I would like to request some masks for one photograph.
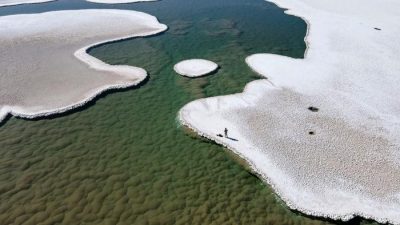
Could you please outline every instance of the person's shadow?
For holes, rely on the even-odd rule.
[[[218,137],[224,137],[233,141],[239,141],[237,139],[229,137],[230,136],[224,136],[221,134],[217,134]]]
[[[226,138],[231,140],[233,141],[237,141],[239,140],[226,136]]]

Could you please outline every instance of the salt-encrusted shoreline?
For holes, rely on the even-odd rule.
[[[325,213],[321,211],[314,211],[299,205],[291,199],[290,195],[288,196],[285,191],[281,190],[271,177],[277,178],[281,178],[285,176],[283,171],[273,166],[271,162],[267,169],[258,167],[260,161],[262,161],[270,163],[268,158],[258,152],[250,158],[246,150],[256,150],[257,148],[243,138],[240,131],[235,124],[228,121],[222,116],[214,114],[210,114],[204,117],[198,117],[200,122],[207,121],[207,124],[213,124],[210,129],[204,130],[201,124],[192,122],[187,114],[191,114],[195,111],[200,112],[210,110],[209,107],[217,105],[217,108],[225,108],[229,112],[230,106],[222,106],[218,104],[230,104],[225,100],[221,100],[221,97],[212,97],[204,99],[200,99],[189,103],[182,108],[178,113],[177,120],[182,124],[195,132],[202,137],[209,139],[225,147],[241,158],[245,160],[253,172],[261,179],[273,188],[275,192],[286,204],[290,209],[299,211],[312,216],[328,218],[336,220],[348,221],[356,216],[360,216],[367,219],[371,219],[381,223],[399,224],[398,220],[364,213],[360,211],[355,211],[343,214],[335,214]],[[237,106],[231,106],[234,108],[239,108],[243,105],[251,103],[254,99],[261,98],[261,93],[260,88],[265,88],[265,86],[271,86],[270,82],[266,80],[259,80],[248,83],[242,93],[224,96],[224,98],[232,97],[239,101]],[[223,128],[229,128],[228,135],[237,140],[239,144],[218,135],[223,135]],[[294,186],[293,182],[289,179],[279,181],[284,183],[290,188]],[[248,94],[248,97],[243,98],[243,94]],[[250,86],[258,86],[258,88],[253,88]],[[297,193],[300,195],[303,193]],[[308,195],[309,193],[304,194]]]
[[[118,10],[76,10],[74,11],[62,11],[28,15],[20,15],[0,17],[0,24],[4,23],[3,29],[24,29],[24,27],[15,26],[10,21],[20,22],[29,27],[30,23],[37,24],[36,19],[59,19],[64,16],[70,25],[65,24],[64,31],[68,34],[60,34],[60,38],[52,33],[48,37],[42,32],[53,29],[49,26],[59,27],[64,24],[62,20],[50,25],[43,25],[32,32],[32,38],[37,40],[46,47],[54,43],[57,49],[57,41],[64,41],[63,36],[68,39],[62,44],[67,45],[70,39],[78,39],[72,41],[73,45],[77,51],[71,53],[75,59],[71,58],[69,54],[70,48],[68,48],[68,54],[60,50],[59,56],[68,58],[60,64],[64,66],[59,72],[59,67],[52,68],[51,64],[38,66],[39,71],[45,71],[37,75],[33,72],[33,78],[25,75],[32,71],[18,71],[19,66],[11,63],[19,64],[13,60],[13,56],[23,61],[26,54],[20,55],[19,50],[12,44],[20,37],[26,38],[30,35],[24,35],[16,31],[8,31],[6,36],[0,36],[0,45],[10,54],[4,57],[4,69],[10,69],[12,73],[3,72],[2,79],[11,83],[13,85],[5,84],[1,90],[3,98],[0,99],[0,122],[9,114],[16,116],[26,118],[42,117],[65,112],[83,105],[92,100],[98,95],[108,90],[131,87],[141,83],[147,76],[146,71],[141,68],[123,65],[110,65],[86,53],[89,49],[106,43],[118,41],[134,37],[142,37],[156,34],[166,30],[167,26],[158,22],[157,18],[142,12]],[[29,81],[22,82],[21,86],[28,85],[55,90],[65,88],[67,102],[63,104],[63,96],[48,96],[53,93],[35,93],[39,88],[32,88],[33,93],[24,92],[24,88],[19,87],[15,81],[6,79],[14,79],[20,75]],[[19,98],[19,94],[23,95],[38,95],[33,98],[34,102],[43,102],[43,106],[33,104],[26,106],[7,104],[7,101],[12,101]],[[45,80],[50,86],[44,86],[37,80],[35,75]],[[107,27],[101,26],[93,28],[97,23],[101,23],[102,19],[107,21]],[[82,31],[86,33],[81,36],[79,25],[73,23],[82,23]],[[59,63],[56,57],[47,60],[54,63]],[[33,64],[34,69],[39,62],[34,61],[27,64]],[[7,45],[11,46],[13,52],[7,51]],[[68,74],[57,78],[58,73]],[[44,44],[39,40],[49,38]],[[35,43],[31,43],[36,48],[41,48]],[[82,82],[74,79],[82,77]],[[62,87],[70,85],[73,89]],[[76,48],[80,45],[87,45],[84,47]],[[77,92],[82,94],[78,95],[70,92]],[[92,28],[93,34],[87,31]],[[80,37],[83,41],[79,45]],[[52,108],[52,104],[59,106]],[[49,52],[49,55],[58,54]],[[36,82],[33,85],[30,81]],[[50,103],[46,102],[47,97]],[[24,45],[21,49],[26,49]],[[71,78],[67,77],[71,74]]]
[[[144,2],[159,1],[157,0],[86,0],[86,1],[95,3],[110,4],[124,4],[129,3]]]
[[[269,79],[249,83],[243,93],[232,95],[197,100],[184,106],[178,114],[181,123],[203,136],[222,144],[247,161],[255,172],[274,188],[277,194],[286,202],[289,207],[310,215],[344,220],[348,220],[357,215],[384,223],[400,224],[400,170],[399,110],[400,102],[394,97],[399,95],[396,72],[400,71],[398,52],[400,47],[395,40],[399,33],[395,23],[399,19],[397,13],[400,7],[399,3],[364,1],[362,7],[356,1],[336,2],[328,2],[272,0],[281,6],[291,9],[287,13],[303,17],[311,27],[307,35],[307,54],[304,60],[268,54],[257,54],[249,57],[245,60],[255,71]],[[222,133],[224,128],[228,128],[232,139],[216,136]]]
[[[218,69],[218,65],[215,63],[211,61],[203,59],[187,59],[189,60],[184,60],[174,65],[174,69],[176,73],[180,74],[180,75],[192,78],[204,76],[216,71]]]
[[[58,0],[3,0],[1,1],[0,2],[0,7],[12,6],[26,4],[35,4],[51,2],[56,1]]]

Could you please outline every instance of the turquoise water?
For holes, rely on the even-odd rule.
[[[0,126],[0,224],[194,224],[326,224],[334,222],[315,219],[289,210],[270,188],[253,175],[234,157],[225,149],[195,135],[176,123],[176,114],[184,104],[199,98],[240,92],[248,81],[260,78],[244,64],[245,57],[253,53],[268,52],[299,58],[304,55],[306,24],[301,19],[284,14],[282,9],[262,0],[164,0],[159,2],[116,5],[93,4],[75,0],[61,0],[53,3],[0,8],[0,15],[43,12],[51,10],[93,8],[111,8],[132,9],[150,13],[169,26],[169,30],[161,35],[118,42],[92,49],[89,53],[111,64],[125,64],[143,67],[150,73],[149,79],[138,88],[116,91],[101,96],[87,106],[61,116],[31,120],[11,118]],[[222,67],[216,74],[198,79],[183,78],[174,73],[172,67],[178,61],[193,57],[211,59]],[[350,224],[365,224],[370,222],[357,219]]]

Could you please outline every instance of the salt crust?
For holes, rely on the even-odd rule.
[[[367,1],[271,0],[280,6],[288,9],[286,13],[302,17],[308,24],[309,30],[306,38],[307,48],[305,59],[296,59],[270,54],[258,54],[247,57],[246,62],[252,69],[268,79],[255,81],[248,84],[243,93],[197,100],[186,105],[178,112],[178,117],[181,122],[203,136],[213,140],[227,147],[247,161],[255,172],[264,180],[269,183],[289,207],[311,215],[344,220],[348,220],[357,215],[384,223],[400,224],[400,98],[400,74],[400,44],[397,40],[400,33],[399,21],[400,1]],[[232,139],[217,136],[225,127],[229,130],[228,134]],[[306,109],[310,106],[319,107],[319,112],[312,112]],[[316,135],[308,135],[309,131],[314,131]]]
[[[211,73],[218,69],[218,65],[215,63],[211,61],[203,59],[188,59],[190,60],[185,60],[178,63],[174,66],[174,70],[179,74],[183,76],[192,77],[197,77],[206,75]]]
[[[159,0],[86,0],[86,1],[95,3],[110,4],[122,4],[127,3],[144,2],[157,1]]]
[[[155,17],[141,12],[120,10],[73,10],[71,11],[60,11],[26,15],[16,15],[0,17],[0,52],[7,53],[0,56],[1,79],[0,86],[0,121],[4,119],[7,114],[27,118],[40,117],[63,112],[83,105],[104,91],[111,89],[124,88],[136,85],[145,79],[147,75],[146,70],[136,67],[121,65],[109,65],[87,54],[87,50],[93,46],[134,37],[140,37],[156,34],[166,30],[167,26],[159,23]]]
[[[0,7],[9,6],[19,5],[24,4],[31,4],[42,3],[55,1],[57,0],[1,0],[0,3]]]

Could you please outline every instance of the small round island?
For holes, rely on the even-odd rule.
[[[174,66],[174,70],[179,74],[183,76],[192,77],[190,78],[198,77],[210,74],[218,69],[218,65],[215,63],[211,61],[203,59],[188,59],[190,60],[185,60],[178,63]]]

